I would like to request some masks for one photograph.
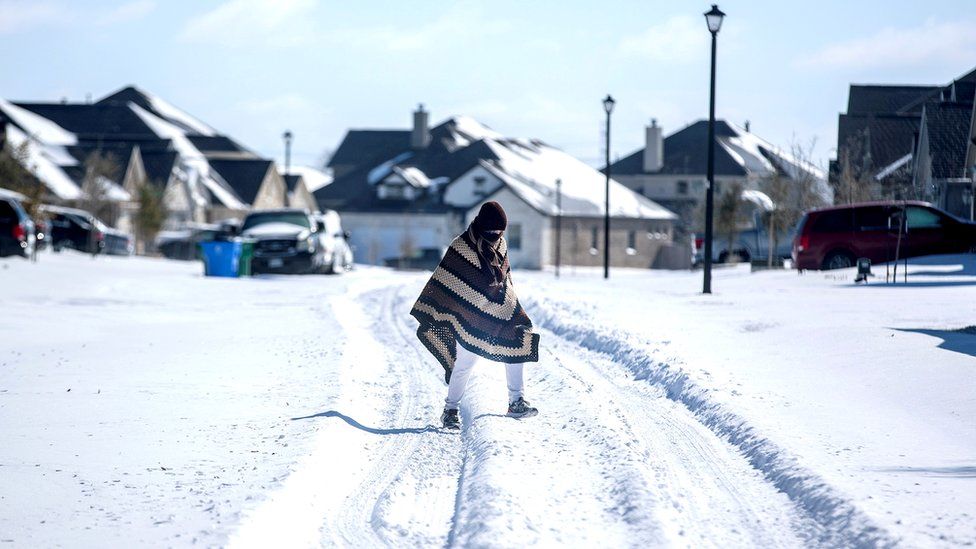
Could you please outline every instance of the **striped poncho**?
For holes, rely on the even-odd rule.
[[[502,257],[503,283],[496,283],[490,269],[479,257],[475,245],[465,231],[453,241],[411,310],[411,315],[421,322],[416,335],[446,370],[445,379],[449,381],[456,357],[456,345],[461,345],[471,352],[494,361],[513,363],[538,361],[539,335],[532,332],[532,323],[517,299],[511,278],[505,239],[501,240],[499,251]]]

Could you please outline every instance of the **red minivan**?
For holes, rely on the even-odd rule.
[[[976,223],[962,220],[936,208],[927,202],[909,201],[861,203],[823,208],[807,212],[800,221],[793,244],[792,256],[795,268],[799,270],[839,269],[853,266],[858,258],[869,258],[874,264],[904,258],[936,254],[965,253],[976,250]]]

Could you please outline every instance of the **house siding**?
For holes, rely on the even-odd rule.
[[[433,248],[446,249],[454,237],[463,230],[460,215],[447,213],[430,214],[408,213],[340,212],[344,229],[350,233],[349,241],[353,249],[357,262],[374,265],[382,265],[385,259],[399,257],[423,248]]]

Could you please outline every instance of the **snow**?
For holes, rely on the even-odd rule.
[[[832,192],[827,184],[826,175],[823,170],[809,162],[797,157],[793,153],[785,151],[754,134],[734,124],[730,124],[736,132],[737,136],[720,136],[716,138],[718,142],[734,160],[744,167],[747,171],[761,175],[775,172],[777,167],[782,170],[791,178],[795,180],[800,178],[805,173],[812,177],[816,182],[815,190],[827,201],[832,197]],[[769,156],[777,163],[775,167]]]
[[[400,154],[395,157],[384,162],[375,167],[368,172],[367,177],[368,183],[374,185],[386,178],[389,174],[393,172],[393,167],[402,162],[412,157],[413,153],[408,151]]]
[[[15,125],[9,125],[6,129],[6,136],[11,147],[16,149],[27,143],[26,149],[27,153],[27,168],[57,196],[62,199],[71,200],[81,197],[81,189],[64,171],[54,160],[60,157],[60,152],[52,152],[52,148],[39,143],[29,137]]]
[[[911,152],[896,160],[884,168],[875,175],[875,180],[880,181],[886,178],[910,162],[913,156]]]
[[[0,260],[0,307],[8,320],[0,346],[0,539],[15,546],[225,545],[236,546],[642,546],[787,547],[812,546],[951,546],[976,544],[976,491],[972,489],[976,445],[974,357],[972,306],[976,285],[976,258],[966,255],[912,260],[908,284],[883,284],[884,265],[867,286],[854,286],[852,270],[805,274],[732,268],[715,270],[712,296],[700,295],[701,273],[613,269],[607,282],[597,269],[513,273],[520,296],[542,337],[539,363],[526,366],[527,397],[542,413],[522,422],[505,417],[504,368],[477,365],[461,408],[462,431],[454,434],[436,427],[445,392],[441,370],[413,334],[417,324],[406,314],[427,277],[362,266],[341,276],[267,276],[244,279],[204,278],[200,263],[43,253],[36,264],[16,258]]]
[[[0,98],[0,111],[10,119],[26,133],[34,139],[47,145],[76,145],[77,137],[57,124],[45,118]]]
[[[300,239],[306,237],[309,229],[296,224],[280,222],[271,222],[257,225],[246,230],[244,234],[251,236],[266,236],[279,235],[287,237],[295,237]]]
[[[500,159],[494,163],[481,163],[531,206],[550,215],[556,215],[558,211],[556,197],[556,181],[561,180],[561,202],[563,215],[576,216],[602,216],[604,211],[606,176],[565,152],[539,142],[514,142],[510,140],[505,142],[493,141],[485,142]],[[650,200],[631,191],[611,178],[610,185],[610,211],[612,217],[655,219],[676,219],[674,214]]]
[[[454,133],[458,133],[465,141],[472,142],[487,139],[497,140],[503,138],[503,136],[472,118],[467,116],[454,116],[448,122],[454,131]]]
[[[333,179],[332,175],[318,169],[306,166],[293,166],[289,168],[290,175],[298,175],[303,177],[309,192],[314,192],[332,183]],[[284,175],[283,167],[279,167],[279,173]]]
[[[742,199],[750,202],[761,208],[765,211],[773,211],[776,207],[771,198],[766,194],[760,191],[751,189],[742,190],[741,197]]]
[[[400,176],[407,183],[416,188],[420,188],[424,189],[432,185],[431,181],[424,172],[417,168],[412,166],[403,167],[395,166],[393,168],[394,172]]]
[[[157,113],[171,122],[184,126],[189,130],[198,134],[206,136],[213,136],[217,135],[216,130],[159,97],[140,90],[140,93],[147,97],[153,110]]]
[[[180,160],[186,167],[187,176],[191,182],[195,179],[214,195],[221,204],[231,209],[246,209],[246,205],[239,199],[229,186],[216,172],[211,170],[210,166],[205,157],[192,143],[186,136],[185,132],[175,125],[157,116],[134,103],[130,102],[129,106],[159,138],[170,139],[180,156]]]

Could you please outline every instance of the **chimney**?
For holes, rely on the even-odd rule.
[[[413,127],[411,137],[411,147],[416,150],[421,150],[426,148],[429,144],[431,138],[428,123],[428,112],[424,110],[423,104],[419,104],[417,109],[413,114]]]
[[[746,133],[751,133],[751,125],[749,120],[746,120],[744,123],[744,128]]]
[[[663,166],[663,149],[662,130],[656,123],[656,119],[652,119],[650,126],[646,127],[646,145],[644,150],[643,163],[643,168],[644,172],[658,172]]]

